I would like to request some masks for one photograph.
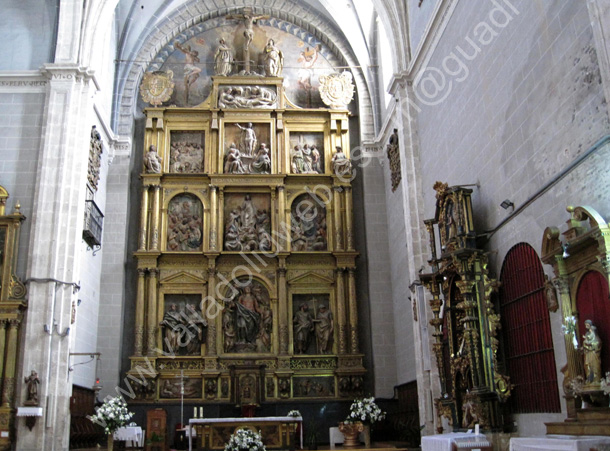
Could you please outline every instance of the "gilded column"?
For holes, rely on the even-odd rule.
[[[334,199],[333,205],[334,215],[335,237],[335,250],[343,250],[343,237],[342,228],[343,226],[341,218],[341,194],[342,188],[337,186],[333,188],[334,192]]]
[[[485,371],[479,350],[480,337],[479,334],[479,323],[477,309],[477,303],[472,292],[475,284],[474,280],[460,280],[455,283],[464,298],[456,307],[463,310],[465,314],[463,321],[465,342],[470,359],[471,367],[471,374],[474,387],[477,388],[484,386],[484,379]]]
[[[138,251],[147,251],[147,244],[148,224],[147,224],[149,208],[148,203],[148,192],[149,186],[145,185],[143,187],[141,205],[140,229],[139,238],[139,247]]]
[[[0,319],[0,388],[2,385],[2,377],[4,369],[5,363],[4,357],[5,353],[6,335],[6,326],[9,320],[5,319]]]
[[[154,356],[157,348],[156,343],[157,319],[157,279],[159,271],[156,267],[149,269],[149,280],[147,323],[147,356]]]
[[[2,401],[3,407],[10,407],[14,400],[15,376],[15,368],[17,349],[17,343],[20,320],[16,319],[10,319],[8,327],[8,338],[6,342],[6,356],[4,372],[4,380],[2,392]]]
[[[287,299],[286,290],[286,273],[285,262],[282,258],[280,261],[280,267],[278,270],[278,304],[279,326],[279,344],[280,354],[284,355],[288,354],[289,335]]]
[[[347,354],[347,337],[346,312],[345,305],[346,307],[344,276],[344,268],[338,268],[335,270],[336,278],[336,293],[337,317],[339,336],[338,335],[339,347],[339,354]]]
[[[288,247],[286,240],[289,235],[290,223],[286,221],[286,197],[285,186],[277,186],[278,194],[278,224],[276,228],[278,232],[277,239],[274,241],[277,241],[277,252],[285,251]],[[281,297],[280,300],[281,303]]]
[[[145,299],[145,284],[146,268],[138,268],[138,278],[136,300],[136,316],[135,339],[135,356],[142,356],[143,351],[144,331],[144,321]]]
[[[218,222],[217,214],[218,194],[218,187],[210,184],[211,196],[210,223],[210,251],[217,251],[218,241]]]
[[[350,334],[350,353],[355,354],[359,353],[358,332],[358,315],[356,301],[355,268],[348,268],[348,291]]]
[[[218,216],[217,220],[218,228],[223,235],[219,241],[219,243],[223,243],[222,245],[218,244],[219,251],[221,251],[224,246],[224,190],[221,186],[218,190],[218,197],[219,209],[217,209]]]
[[[353,223],[353,214],[352,207],[353,209],[352,196],[352,187],[345,187],[345,206],[346,232],[347,236],[346,238],[348,251],[354,251]]]
[[[159,231],[160,225],[159,221],[160,213],[160,185],[153,185],[154,193],[153,203],[152,220],[152,241],[151,246],[152,250],[159,251]]]
[[[216,318],[207,318],[208,324],[206,335],[207,349],[207,356],[217,356],[217,322]],[[220,304],[218,297],[216,294],[216,275],[217,271],[215,267],[210,267],[208,270],[208,302],[213,302]],[[214,310],[214,312],[218,312],[218,304]],[[218,315],[222,317],[222,314]]]

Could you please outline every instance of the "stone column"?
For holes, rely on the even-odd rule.
[[[146,283],[146,268],[138,268],[138,278],[136,300],[136,315],[135,338],[135,349],[134,354],[137,356],[143,356],[144,328],[145,293]]]
[[[288,353],[289,335],[287,295],[286,290],[286,271],[284,259],[280,259],[280,268],[278,268],[278,306],[279,328],[279,345],[280,355],[287,355]]]
[[[149,269],[149,280],[148,278],[149,286],[148,292],[147,331],[147,356],[155,356],[157,347],[156,338],[156,334],[158,325],[157,316],[157,279],[159,271],[156,267]],[[160,349],[164,349],[162,345]]]
[[[346,229],[346,235],[347,233],[346,242],[348,251],[354,251],[353,221],[353,216],[352,187],[345,187],[345,207]]]
[[[157,251],[159,250],[160,218],[160,186],[154,185],[153,187],[154,193],[152,211],[152,236],[151,249]]]
[[[2,392],[2,407],[10,407],[13,403],[14,399],[15,379],[15,368],[19,327],[21,321],[17,319],[11,319],[8,323],[8,336],[6,342],[6,364],[4,370],[4,378]]]
[[[336,280],[336,293],[337,315],[338,328],[339,354],[347,354],[347,336],[346,303],[345,293],[344,272],[345,268],[338,268],[335,270]]]
[[[349,311],[350,333],[350,352],[356,355],[359,351],[358,328],[358,316],[356,296],[355,271],[355,268],[348,268],[348,295]]]
[[[209,247],[211,251],[216,251],[218,246],[218,220],[217,216],[218,202],[218,187],[210,184],[210,243]]]
[[[149,186],[145,185],[142,192],[140,224],[139,241],[139,246],[138,251],[142,252],[147,250],[147,238],[148,226],[147,222],[148,218],[148,192]]]
[[[333,187],[334,193],[334,200],[333,204],[334,216],[335,242],[335,250],[339,251],[343,250],[343,230],[342,232],[343,225],[341,211],[341,194],[342,188],[337,186]]]

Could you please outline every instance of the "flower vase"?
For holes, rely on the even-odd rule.
[[[343,448],[354,448],[360,446],[359,435],[364,429],[364,425],[360,422],[350,423],[345,423],[341,422],[339,425],[339,431],[343,433],[344,437]]]
[[[113,451],[114,445],[114,433],[110,433],[107,437],[108,437],[107,444],[107,450],[109,451]]]
[[[362,426],[364,427],[363,432],[365,447],[370,449],[371,445],[371,427],[370,423],[366,423]]]

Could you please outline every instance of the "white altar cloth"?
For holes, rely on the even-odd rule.
[[[302,417],[284,416],[280,416],[276,417],[252,417],[246,418],[242,417],[230,418],[191,418],[188,425],[189,431],[188,435],[189,439],[189,451],[192,451],[192,436],[196,436],[195,434],[191,434],[190,432],[195,424],[231,423],[242,423],[250,421],[261,422],[295,422],[301,424],[300,433],[300,448],[303,449],[303,432],[302,423],[303,419]]]
[[[141,427],[137,426],[133,427],[122,427],[118,429],[114,432],[114,440],[125,441],[133,447],[139,447],[143,445],[143,435]]]
[[[471,433],[456,432],[454,433],[440,434],[436,435],[422,436],[421,441],[421,447],[422,451],[451,451],[453,442],[456,438],[460,438],[475,437],[475,434]],[[480,437],[484,437],[482,434]]]
[[[539,437],[514,437],[510,439],[510,451],[539,451],[543,450],[552,451],[587,451],[599,445],[610,446],[610,437],[606,436],[577,436],[555,435],[548,435]]]

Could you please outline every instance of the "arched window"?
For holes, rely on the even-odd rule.
[[[584,321],[590,319],[597,328],[597,332],[603,345],[601,350],[602,376],[606,374],[610,369],[610,326],[610,306],[608,281],[600,272],[594,271],[588,271],[579,282],[576,299],[576,305],[578,313],[579,323],[579,344],[582,344],[582,337],[585,333]]]
[[[500,308],[506,363],[511,382],[515,386],[509,401],[513,413],[559,412],[560,408],[555,362],[549,317],[544,288],[545,280],[542,265],[534,249],[526,243],[520,243],[513,247],[506,256],[501,273]]]

